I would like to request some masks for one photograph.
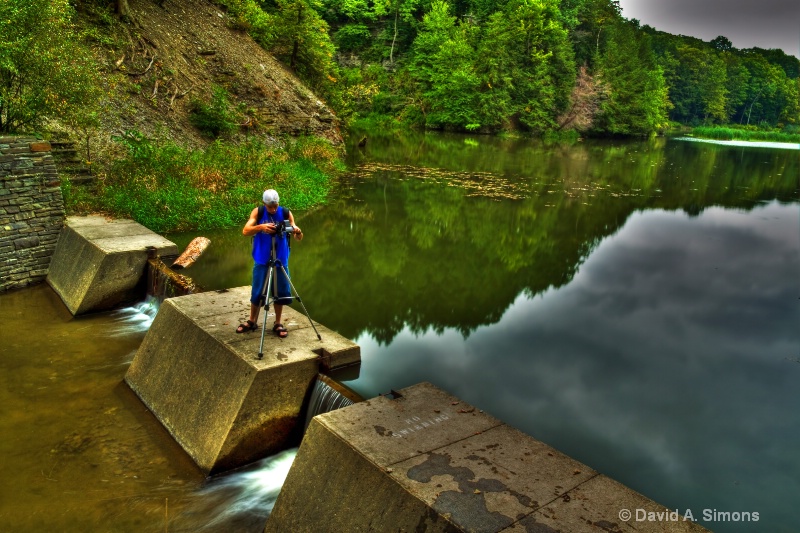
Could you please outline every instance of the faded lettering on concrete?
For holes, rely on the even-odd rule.
[[[439,414],[433,417],[424,418],[417,416],[412,417],[404,420],[404,426],[396,430],[390,430],[380,426],[375,426],[376,431],[383,436],[390,436],[396,438],[402,438],[411,434],[417,432],[433,427],[450,420],[450,416],[446,414]]]

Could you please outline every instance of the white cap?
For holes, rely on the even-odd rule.
[[[262,197],[263,203],[268,204],[279,204],[279,196],[277,192],[273,189],[265,190]]]

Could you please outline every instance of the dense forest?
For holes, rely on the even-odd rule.
[[[694,126],[721,124],[783,129],[796,134],[800,120],[800,60],[779,50],[736,49],[724,35],[707,42],[692,37],[672,35],[623,17],[617,0],[222,0],[241,26],[289,66],[330,102],[343,118],[389,118],[424,128],[490,132],[513,129],[536,133],[571,130],[599,134],[645,135],[665,130],[671,122]]]
[[[725,125],[797,134],[800,127],[800,60],[779,50],[736,49],[724,35],[707,42],[692,37],[672,35],[623,17],[617,0],[217,0],[229,27],[246,32],[287,66],[328,103],[346,124],[360,119],[420,128],[484,132],[519,131],[537,135],[558,132],[604,135],[650,135],[676,125],[701,126]],[[41,124],[41,116],[55,116],[80,128],[91,124],[100,110],[81,107],[98,99],[104,74],[91,57],[90,47],[114,45],[107,32],[115,16],[118,24],[131,24],[119,10],[127,0],[11,0],[0,3],[0,132]],[[215,135],[236,122],[213,116]],[[219,109],[228,105],[222,92],[216,104]],[[83,15],[83,25],[72,24]]]

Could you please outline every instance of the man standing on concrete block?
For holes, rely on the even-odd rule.
[[[271,257],[274,240],[275,259],[286,272],[286,277],[278,265],[274,270],[273,290],[276,297],[274,302],[275,312],[275,321],[272,330],[280,338],[286,337],[288,332],[281,322],[283,305],[291,304],[291,287],[288,279],[289,271],[288,263],[290,250],[289,243],[289,232],[277,230],[284,221],[289,221],[293,229],[292,233],[298,241],[304,237],[301,229],[295,225],[293,214],[287,209],[279,205],[279,195],[273,188],[263,192],[262,200],[265,206],[254,208],[242,231],[243,235],[253,237],[253,254],[254,264],[251,297],[250,318],[236,328],[237,334],[258,329],[257,319],[261,308],[265,303],[266,295],[262,295],[269,269],[268,265]]]

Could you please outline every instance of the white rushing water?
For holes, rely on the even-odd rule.
[[[184,499],[184,506],[172,520],[172,524],[185,531],[220,532],[236,531],[244,533],[262,531],[265,523],[274,506],[297,453],[297,448],[292,448],[234,471],[210,478],[197,490]],[[158,312],[160,301],[149,295],[145,300],[133,306],[114,311],[111,315],[114,325],[105,333],[115,336],[135,335],[147,332]],[[351,400],[343,396],[322,381],[318,381],[315,387],[308,420],[313,416],[352,404]],[[130,364],[133,358],[133,352],[124,364]]]
[[[145,300],[133,306],[124,308],[114,311],[112,315],[116,326],[111,331],[113,335],[118,336],[136,333],[146,332],[150,327],[158,311],[160,303],[158,299],[152,296],[147,296]]]
[[[297,448],[293,448],[257,462],[245,468],[210,479],[205,486],[196,493],[196,502],[183,513],[198,518],[202,517],[202,524],[195,525],[197,531],[261,531],[276,502],[279,493],[297,453]]]
[[[307,429],[313,417],[317,415],[333,411],[353,404],[353,401],[336,391],[323,381],[317,380],[311,396],[304,426]]]

